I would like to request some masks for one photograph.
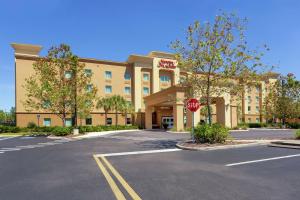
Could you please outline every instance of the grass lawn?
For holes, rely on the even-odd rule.
[[[13,137],[22,136],[29,135],[29,133],[24,133],[26,132],[22,133],[0,133],[0,137]]]

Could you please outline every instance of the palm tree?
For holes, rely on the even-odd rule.
[[[103,108],[105,112],[105,125],[107,125],[107,115],[109,111],[113,109],[113,104],[112,97],[103,97],[105,98],[101,98],[97,103],[97,106],[96,106],[99,110],[99,108]]]
[[[127,115],[130,114],[134,113],[134,108],[131,103],[131,102],[126,101],[124,105],[123,104],[122,112],[125,113],[125,127],[127,124]]]
[[[118,112],[123,110],[121,109],[123,108],[125,103],[126,103],[126,101],[122,96],[118,95],[113,95],[111,98],[112,102],[112,106],[115,111],[116,116],[115,120],[116,119],[115,125],[117,126],[118,124]]]

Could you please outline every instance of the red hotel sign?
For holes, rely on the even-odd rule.
[[[162,68],[175,69],[176,67],[175,63],[176,62],[172,61],[161,59],[158,65],[158,66]]]
[[[200,108],[200,104],[198,100],[194,98],[192,98],[188,100],[186,106],[191,112],[195,112]]]

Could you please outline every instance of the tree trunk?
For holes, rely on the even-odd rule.
[[[65,117],[63,117],[62,120],[62,126],[65,127]]]
[[[116,109],[116,122],[115,124],[117,127],[118,123],[118,111]]]
[[[107,111],[105,111],[105,126],[107,126]]]
[[[210,78],[208,77],[207,89],[206,94],[206,100],[207,108],[208,120],[210,126],[212,123],[212,116],[210,104]]]

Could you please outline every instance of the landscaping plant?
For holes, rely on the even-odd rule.
[[[228,137],[229,135],[229,130],[225,127],[219,124],[211,124],[213,125],[206,124],[202,124],[204,125],[199,125],[194,129],[195,139],[196,143],[211,143],[209,144],[218,143],[224,143]]]

